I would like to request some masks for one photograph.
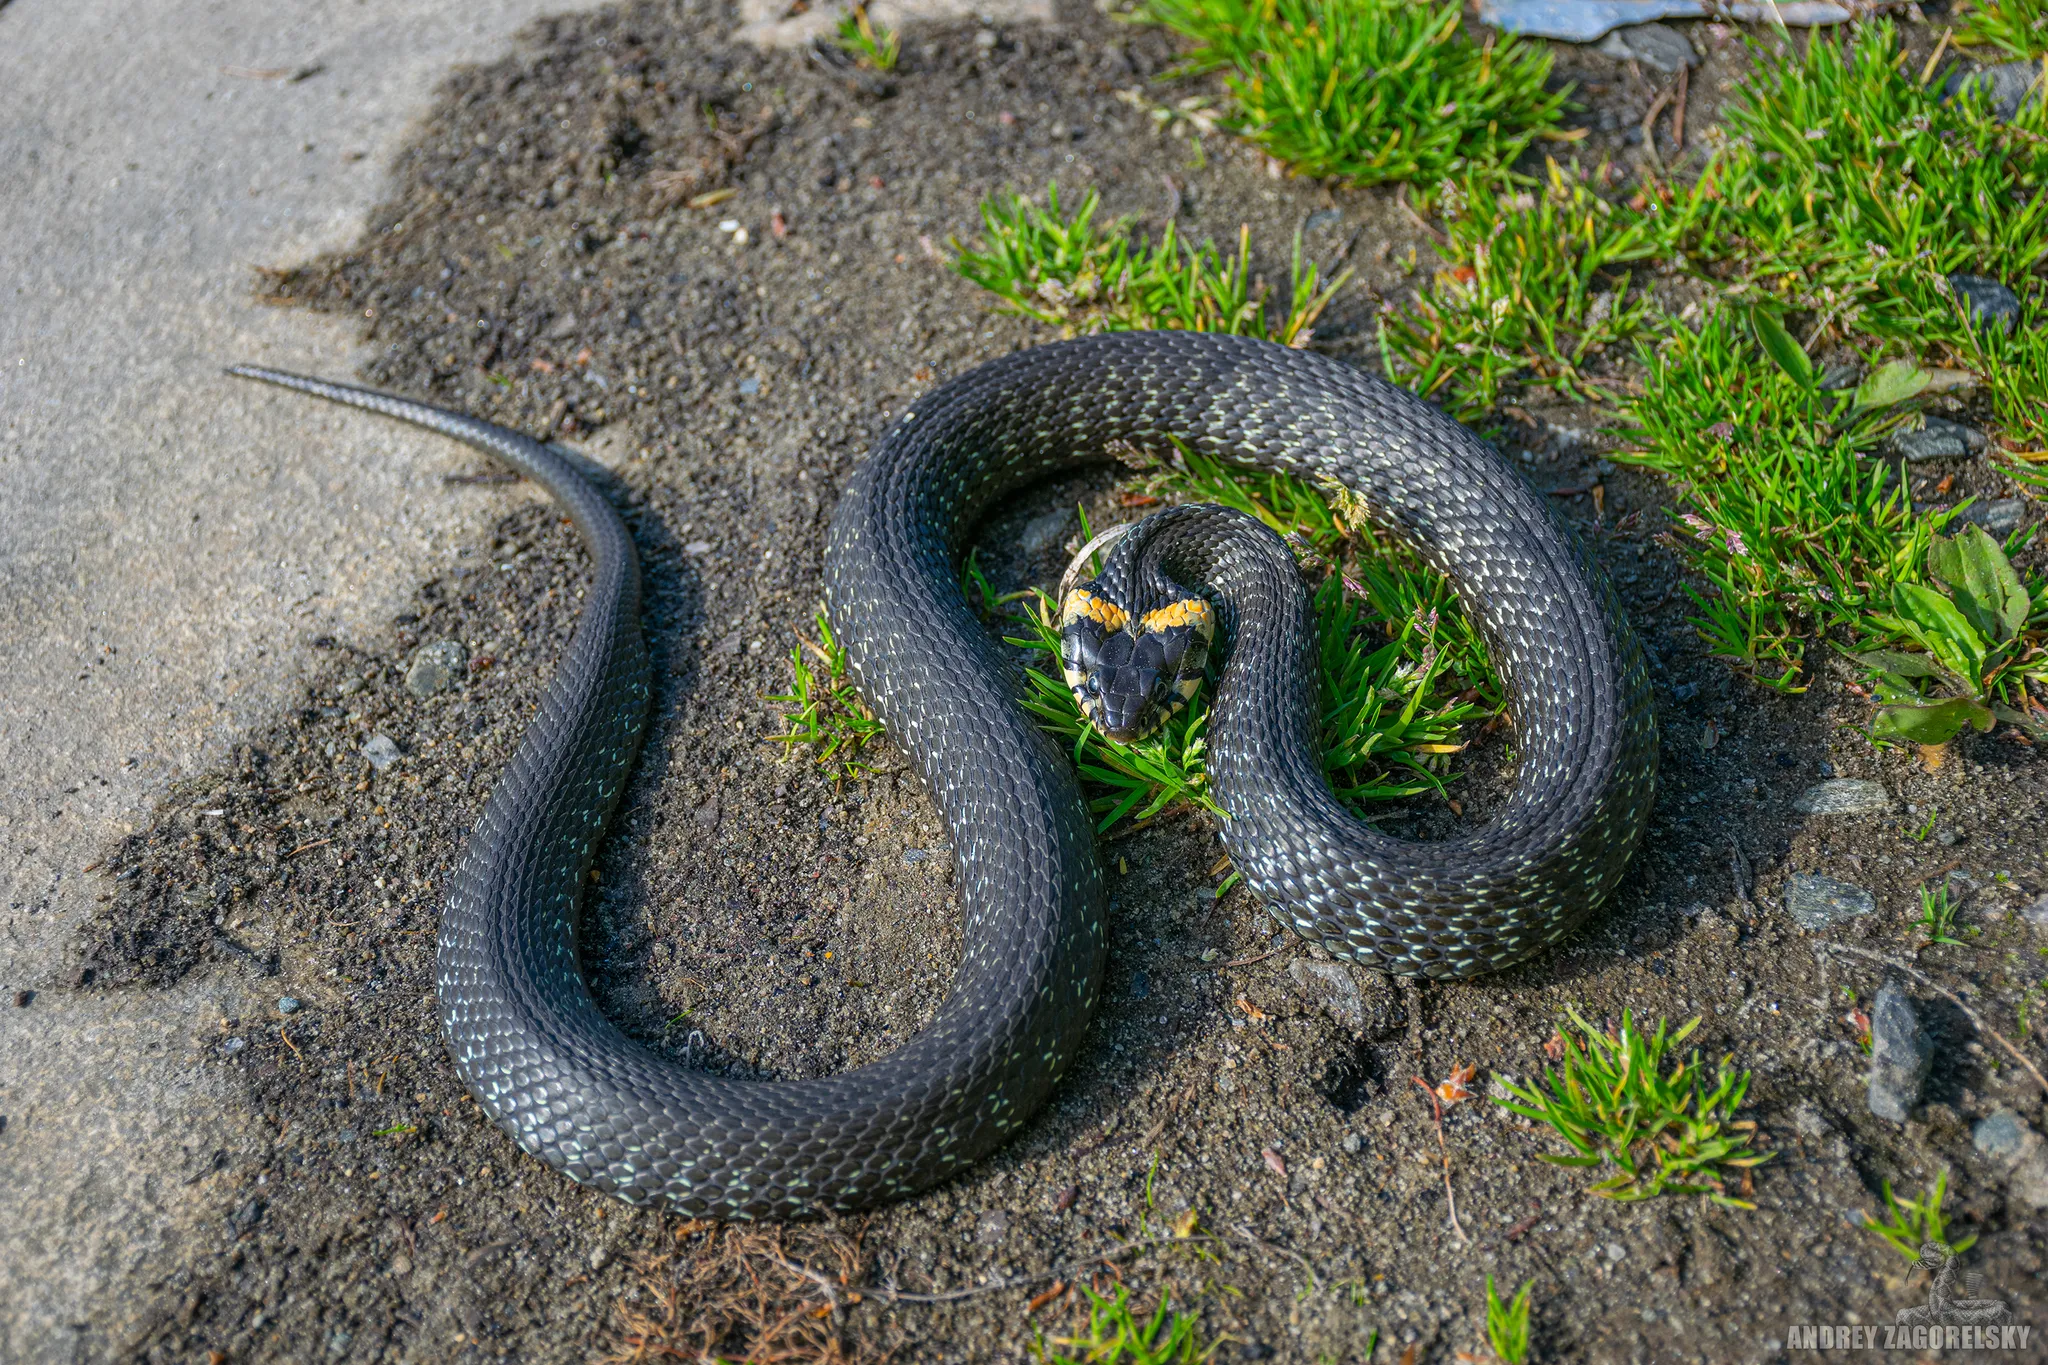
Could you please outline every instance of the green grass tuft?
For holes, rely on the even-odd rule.
[[[1953,900],[1948,885],[1944,882],[1935,888],[1920,887],[1918,893],[1922,914],[1918,923],[1925,945],[1943,944],[1960,947],[1970,946],[1953,935],[1958,931],[1956,923],[1957,905]]]
[[[839,48],[855,58],[858,64],[883,73],[895,69],[900,53],[900,35],[895,31],[882,28],[873,24],[863,3],[855,3],[837,24],[834,41]]]
[[[1531,1296],[1534,1280],[1526,1281],[1511,1301],[1504,1303],[1498,1296],[1492,1274],[1486,1276],[1486,1334],[1489,1345],[1500,1365],[1522,1365],[1527,1360],[1531,1342]]]
[[[2023,59],[2048,54],[2048,2],[2040,0],[1963,0],[1952,8],[1951,17],[1957,19],[1953,40],[1960,47],[1988,47],[1996,51],[1981,54],[1988,60]]]
[[[1440,189],[1437,204],[1448,232],[1438,251],[1446,266],[1420,291],[1412,309],[1382,316],[1381,340],[1388,376],[1471,421],[1492,412],[1510,382],[1552,388],[1569,397],[1612,400],[1597,371],[1611,350],[1619,361],[1635,341],[1655,335],[1662,323],[1650,298],[1635,283],[1633,267],[1669,252],[1674,228],[1669,216],[1615,205],[1594,191],[1607,177],[1604,165],[1588,177],[1550,161],[1544,181],[1530,184],[1476,175]]]
[[[1966,347],[1969,327],[1945,280],[1958,271],[2018,281],[2040,262],[2048,236],[2048,110],[2036,104],[2008,125],[1991,120],[1981,98],[1944,100],[1909,61],[1890,21],[1860,26],[1839,40],[1816,35],[1802,53],[1762,60],[1744,95],[1725,114],[1725,141],[1685,203],[1687,255],[1712,262],[1726,297],[1811,313],[1806,343],[1862,335],[1914,344]]]
[[[1034,1343],[1034,1353],[1042,1365],[1194,1365],[1211,1360],[1217,1351],[1216,1342],[1204,1347],[1198,1343],[1199,1313],[1172,1311],[1170,1297],[1163,1293],[1151,1317],[1140,1320],[1130,1306],[1128,1289],[1119,1285],[1111,1296],[1099,1294],[1086,1286],[1080,1286],[1089,1306],[1089,1319],[1081,1331],[1072,1336],[1048,1336],[1040,1330]]]
[[[789,692],[764,698],[784,708],[783,733],[770,737],[791,749],[799,743],[812,746],[815,761],[837,781],[861,778],[871,771],[858,757],[868,742],[883,731],[883,726],[862,700],[848,673],[846,654],[834,637],[827,615],[821,606],[815,620],[819,642],[802,639],[791,650],[792,686]]]
[[[1188,244],[1170,223],[1160,241],[1150,246],[1133,240],[1127,218],[1101,227],[1094,222],[1100,199],[1091,189],[1071,216],[1061,210],[1057,185],[1049,186],[1044,207],[1017,195],[999,196],[982,203],[984,245],[972,251],[953,241],[960,273],[1002,299],[1006,309],[1061,328],[1066,335],[1111,331],[1167,329],[1241,334],[1290,345],[1306,345],[1313,322],[1350,275],[1348,270],[1322,286],[1316,266],[1303,263],[1297,240],[1284,313],[1268,314],[1268,290],[1252,278],[1248,229],[1241,229],[1236,256],[1223,256],[1212,243]]]
[[[1745,1209],[1755,1205],[1729,1194],[1727,1185],[1776,1153],[1753,1153],[1754,1123],[1733,1119],[1745,1097],[1750,1073],[1735,1073],[1731,1057],[1723,1056],[1710,1078],[1696,1050],[1681,1060],[1675,1050],[1700,1024],[1697,1017],[1670,1034],[1665,1020],[1646,1038],[1625,1010],[1617,1033],[1603,1033],[1573,1011],[1558,1033],[1564,1048],[1559,1068],[1546,1070],[1542,1083],[1523,1085],[1502,1079],[1509,1096],[1495,1101],[1513,1112],[1550,1126],[1573,1147],[1573,1155],[1542,1158],[1563,1166],[1618,1168],[1619,1172],[1591,1189],[1617,1201],[1637,1201],[1668,1193],[1704,1195],[1716,1203]]]
[[[1940,519],[1914,516],[1905,490],[1888,481],[1886,466],[1860,457],[1886,420],[1886,413],[1865,414],[1844,426],[1854,395],[1828,395],[1769,359],[1740,313],[1723,307],[1697,331],[1680,329],[1649,360],[1644,396],[1630,408],[1624,433],[1635,449],[1615,458],[1657,470],[1671,480],[1681,507],[1669,540],[1710,587],[1691,594],[1701,614],[1693,620],[1712,650],[1769,687],[1789,692],[1804,690],[1803,664],[1808,636],[1834,625],[1857,626],[1868,612],[1889,605],[1894,584],[1917,580]]]
[[[1233,127],[1300,174],[1341,177],[1360,185],[1406,179],[1426,184],[1476,168],[1492,172],[1511,163],[1536,136],[1554,129],[1567,96],[1545,90],[1552,58],[1546,45],[1490,36],[1480,45],[1460,34],[1461,8],[1454,2],[1436,8],[1406,0],[1151,0],[1139,13],[1194,40],[1190,70],[1221,70],[1239,108]]]
[[[1978,1237],[1971,1235],[1951,1243],[1947,1241],[1942,1207],[1945,1197],[1949,1171],[1944,1167],[1920,1201],[1896,1197],[1889,1181],[1882,1184],[1882,1222],[1867,1213],[1859,1213],[1859,1220],[1864,1227],[1876,1234],[1908,1261],[1917,1262],[1923,1245],[1930,1243],[1946,1246],[1959,1255],[1975,1244]]]

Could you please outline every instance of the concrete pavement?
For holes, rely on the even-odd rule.
[[[71,934],[100,889],[80,871],[146,814],[164,785],[199,770],[295,694],[314,635],[345,635],[389,615],[440,549],[486,525],[520,492],[444,489],[439,478],[458,458],[434,441],[223,379],[219,366],[241,358],[345,377],[359,360],[348,322],[254,303],[250,267],[291,263],[352,240],[383,191],[383,171],[450,65],[500,57],[523,22],[576,1],[243,0],[141,6],[116,0],[17,0],[0,15],[0,471],[0,943],[0,1360],[95,1359],[149,1279],[152,1257],[190,1216],[183,1181],[238,1137],[192,1064],[194,1037],[242,1008],[235,980],[193,979],[167,992],[71,993]],[[107,1339],[82,1332],[88,1318],[116,1326]]]

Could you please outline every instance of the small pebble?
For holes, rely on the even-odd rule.
[[[1994,536],[2002,538],[2019,529],[2025,518],[2027,503],[2022,499],[1992,499],[1975,501],[1961,511],[1950,523],[1951,534],[1965,524],[1975,524]]]
[[[609,1253],[608,1248],[601,1246],[592,1250],[589,1257],[589,1265],[592,1271],[602,1270],[609,1261]]]
[[[357,1132],[352,1128],[343,1128],[336,1135],[336,1141],[342,1143],[351,1143],[357,1140]]]
[[[1942,96],[1944,101],[1953,98],[1966,87],[1983,92],[1987,97],[1988,111],[1997,122],[2011,122],[2023,106],[2039,98],[2035,85],[2039,75],[2038,63],[2023,60],[2002,63],[1972,72],[1959,68],[1950,73],[1943,85]]]
[[[1873,894],[1858,886],[1816,874],[1796,873],[1788,880],[1784,897],[1785,908],[1801,926],[1809,930],[1819,930],[1875,911],[1876,905]]]
[[[1897,431],[1887,438],[1882,448],[1886,453],[1909,462],[1969,457],[1981,453],[1986,448],[1986,439],[1982,433],[1964,425],[1935,416],[1925,416],[1917,429]]]
[[[1879,782],[1862,779],[1839,778],[1821,782],[1807,788],[1794,802],[1794,810],[1802,814],[1823,815],[1854,815],[1886,812],[1892,808],[1892,799],[1886,788]]]
[[[1149,997],[1151,989],[1151,984],[1147,973],[1140,971],[1133,974],[1130,987],[1129,998],[1133,1000],[1142,1000]]]
[[[371,736],[361,748],[362,756],[380,773],[399,761],[403,755],[394,740],[380,733]]]
[[[1676,73],[1680,68],[1697,66],[1700,59],[1687,38],[1679,31],[1666,25],[1654,22],[1613,30],[1597,47],[1598,52],[1619,61],[1635,61],[1643,66],[1668,75]]]
[[[1360,990],[1355,979],[1343,964],[1298,958],[1288,964],[1288,973],[1307,1002],[1321,1009],[1341,1027],[1354,1031],[1363,1029],[1365,1022],[1365,1006]]]
[[[976,1224],[976,1239],[985,1245],[993,1245],[1001,1242],[1008,1233],[1010,1226],[1010,1218],[1006,1211],[994,1210],[983,1213]]]
[[[1610,1263],[1618,1263],[1626,1258],[1626,1250],[1621,1243],[1611,1242],[1606,1245],[1605,1250],[1606,1257]]]
[[[246,1038],[237,1036],[229,1038],[219,1045],[218,1052],[225,1057],[231,1057],[238,1054],[247,1048],[248,1043]]]
[[[406,671],[405,686],[414,697],[425,698],[454,686],[468,670],[468,652],[465,646],[454,640],[441,640],[422,645],[413,654]]]
[[[685,553],[694,557],[709,554],[714,548],[710,542],[702,540],[696,540],[687,543],[684,547]]]
[[[1826,1117],[1814,1106],[1809,1103],[1802,1103],[1793,1111],[1793,1127],[1803,1136],[1816,1139],[1827,1136],[1833,1129]]]
[[[1020,545],[1026,555],[1035,557],[1050,552],[1062,544],[1073,516],[1065,511],[1055,511],[1033,518],[1025,524],[1020,539]]]
[[[2017,324],[2021,315],[2021,303],[2015,292],[2001,281],[1987,277],[1959,273],[1947,277],[1957,299],[1965,304],[1973,323],[1981,327],[1990,326],[2009,333]]]
[[[1870,1010],[1872,1048],[1867,1096],[1869,1110],[1878,1117],[1902,1124],[1921,1099],[1932,1062],[1933,1042],[1921,1025],[1911,999],[1895,981],[1887,980],[1878,992]]]
[[[758,377],[750,376],[739,381],[738,392],[743,395],[753,395],[759,393],[761,385]]]
[[[1347,1133],[1341,1141],[1340,1145],[1343,1151],[1349,1154],[1357,1154],[1362,1148],[1364,1139],[1357,1133]]]
[[[28,1008],[34,1000],[36,993],[32,990],[23,989],[16,992],[14,996],[14,1003],[17,1008]]]
[[[2018,1116],[2009,1110],[2001,1108],[1975,1125],[1972,1131],[1973,1145],[1984,1156],[1996,1162],[2015,1162],[2024,1151],[2028,1128]]]
[[[290,1015],[298,1012],[303,1008],[302,1002],[295,997],[289,996],[281,996],[277,1002],[277,1008],[281,1014]]]

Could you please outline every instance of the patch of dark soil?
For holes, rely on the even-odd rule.
[[[1010,1146],[951,1184],[867,1221],[846,1280],[831,1241],[791,1241],[787,1260],[748,1310],[823,1323],[803,1359],[888,1351],[919,1361],[1023,1360],[1036,1324],[1065,1331],[1088,1276],[1195,1309],[1228,1356],[1353,1361],[1378,1330],[1384,1357],[1440,1362],[1479,1348],[1483,1277],[1536,1281],[1544,1355],[1573,1360],[1769,1358],[1791,1324],[1877,1320],[1925,1293],[1890,1250],[1848,1221],[1885,1178],[1910,1191],[1950,1166],[1957,1228],[1982,1237],[1973,1259],[2027,1320],[2045,1232],[1972,1147],[1967,1122],[2003,1103],[2039,1122],[2040,1096],[1990,1041],[1941,1014],[1935,1098],[1903,1129],[1869,1116],[1846,1012],[1876,989],[1877,972],[1830,941],[1910,959],[1917,885],[1950,877],[1976,939],[1918,957],[2029,1048],[2013,1009],[2038,975],[2039,932],[2014,912],[2048,887],[2039,836],[2045,768],[2021,745],[1975,737],[1938,773],[1869,748],[1845,672],[1827,663],[1803,697],[1764,694],[1700,652],[1651,479],[1599,466],[1601,413],[1558,407],[1527,415],[1530,476],[1543,487],[1604,489],[1559,501],[1607,566],[1650,647],[1666,744],[1662,788],[1647,846],[1609,911],[1550,956],[1494,979],[1415,988],[1355,974],[1369,1037],[1332,1018],[1316,952],[1279,933],[1242,894],[1213,895],[1220,845],[1205,819],[1174,817],[1105,847],[1115,882],[1110,974],[1089,1047],[1047,1108]],[[722,9],[651,3],[537,25],[517,55],[453,77],[360,248],[271,279],[276,293],[358,316],[383,349],[364,377],[533,431],[594,441],[648,563],[659,716],[589,898],[585,961],[612,1017],[677,1060],[756,1075],[817,1076],[881,1056],[920,1028],[943,996],[959,947],[949,851],[931,806],[884,746],[878,779],[838,788],[770,742],[789,643],[817,602],[820,531],[847,473],[889,417],[936,382],[1045,334],[1001,317],[935,258],[995,187],[1101,186],[1108,211],[1226,238],[1248,222],[1268,279],[1298,225],[1312,257],[1360,266],[1317,343],[1376,367],[1373,310],[1411,285],[1405,259],[1428,242],[1394,197],[1273,179],[1256,154],[1214,138],[1202,160],[1116,96],[1171,63],[1169,40],[1074,9],[1047,29],[913,33],[891,97],[804,57],[733,49]],[[465,1097],[444,1054],[431,999],[436,906],[454,857],[569,636],[586,567],[565,523],[533,504],[439,565],[402,616],[336,642],[302,701],[107,859],[107,909],[83,947],[100,980],[140,990],[198,968],[244,978],[264,1007],[208,1026],[193,1056],[236,1096],[246,1139],[185,1175],[215,1208],[127,1305],[88,1307],[95,1353],[144,1360],[568,1360],[694,1341],[747,1350],[748,1320],[729,1315],[726,1238],[590,1195],[518,1154]],[[1540,1162],[1562,1145],[1483,1101],[1452,1107],[1443,1126],[1463,1235],[1449,1225],[1439,1139],[1421,1090],[1463,1063],[1527,1078],[1566,1004],[1597,1018],[1703,1015],[1699,1045],[1755,1071],[1750,1108],[1776,1158],[1756,1172],[1754,1213],[1674,1199],[1624,1206],[1587,1194],[1587,1175]],[[1077,525],[1055,525],[1034,554],[1016,548],[1037,519],[1107,505],[1108,475],[1073,480],[998,510],[985,559],[1006,583],[1050,580]],[[1792,872],[1821,872],[1871,889],[1878,913],[1810,936],[1780,908]],[[1808,819],[1792,803],[1827,774],[1878,778],[1901,803],[1896,814]],[[413,649],[443,639],[468,646],[469,675],[422,699],[402,681]],[[1119,1251],[1191,1211],[1223,1241]],[[362,751],[380,735],[402,756],[379,772]],[[418,457],[483,468],[420,437]],[[1716,55],[1694,89],[1732,77]]]

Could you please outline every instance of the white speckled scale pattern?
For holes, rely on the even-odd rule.
[[[454,1062],[486,1110],[522,1147],[578,1180],[629,1199],[716,1218],[786,1218],[874,1205],[934,1184],[1002,1143],[1043,1101],[1076,1052],[1100,988],[1107,904],[1090,821],[1071,764],[1017,705],[1018,681],[959,596],[955,564],[976,519],[993,498],[1062,467],[1106,459],[1112,439],[1156,447],[1172,436],[1229,461],[1342,481],[1459,583],[1511,687],[1524,765],[1516,798],[1486,831],[1455,844],[1407,844],[1378,836],[1338,808],[1315,761],[1305,596],[1284,546],[1232,524],[1158,540],[1176,568],[1218,594],[1229,651],[1210,746],[1232,853],[1282,921],[1339,952],[1397,971],[1460,976],[1507,965],[1564,933],[1612,888],[1640,835],[1650,804],[1656,747],[1639,648],[1579,546],[1491,449],[1412,395],[1326,358],[1234,337],[1132,332],[1040,347],[989,363],[929,394],[891,428],[853,479],[834,519],[825,558],[828,608],[863,691],[933,791],[956,847],[966,949],[949,998],[929,1028],[882,1061],[823,1080],[755,1082],[700,1075],[649,1053],[600,1016],[576,965],[576,913],[593,854],[633,764],[650,698],[636,555],[620,517],[573,467],[542,445],[486,423],[406,400],[250,367],[235,372],[440,430],[494,455],[560,499],[590,544],[597,575],[574,638],[518,754],[487,805],[453,883],[439,938],[438,999]],[[1190,532],[1215,509],[1180,509]]]

